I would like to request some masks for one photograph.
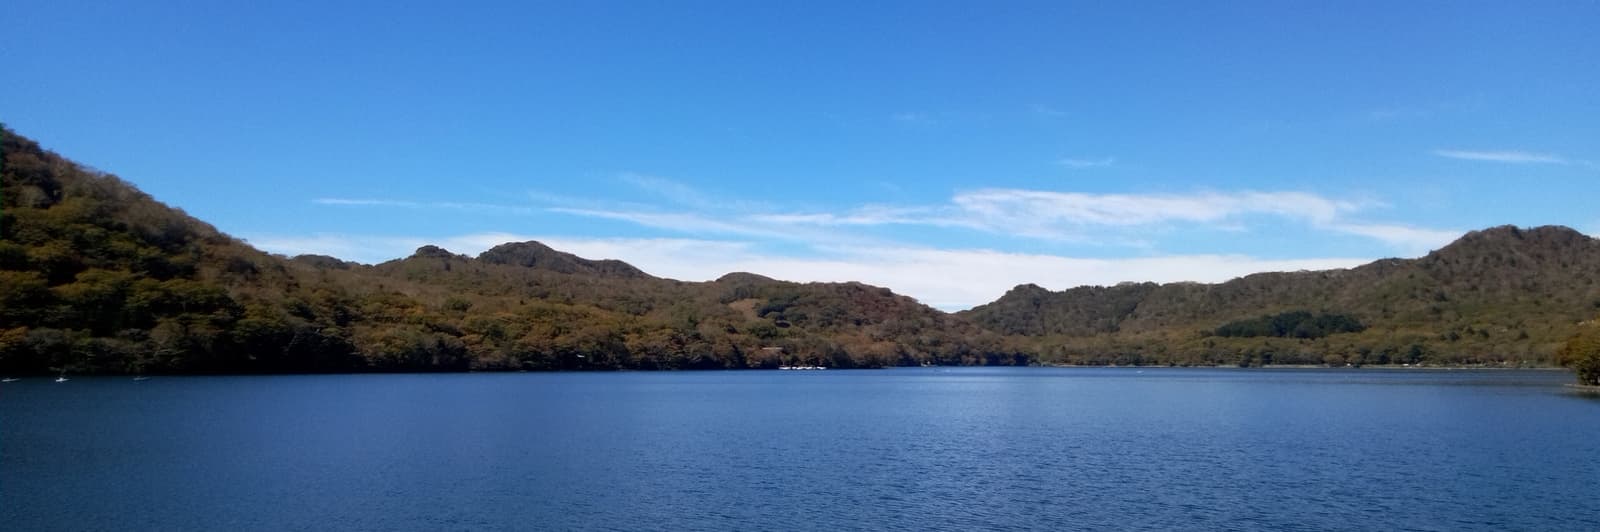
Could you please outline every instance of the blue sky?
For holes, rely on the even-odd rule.
[[[1350,266],[1376,258],[1420,256],[1468,230],[1503,224],[1561,224],[1600,234],[1600,38],[1600,2],[751,2],[371,3],[84,2],[8,2],[0,47],[0,121],[70,157],[121,176],[156,197],[271,252],[328,254],[370,263],[396,258],[427,242],[471,255],[505,240],[537,239],[584,256],[625,259],[657,275],[699,281],[740,269],[798,281],[857,280],[890,287],[947,310],[980,304],[1025,281],[1055,289],[1132,280],[1217,281],[1256,271]]]

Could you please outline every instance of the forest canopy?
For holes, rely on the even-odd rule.
[[[1313,314],[1307,311],[1292,311],[1273,315],[1268,315],[1246,320],[1233,321],[1218,327],[1214,332],[1215,336],[1228,337],[1271,337],[1313,339],[1322,338],[1333,334],[1361,332],[1367,328],[1356,319],[1348,315],[1325,313]]]

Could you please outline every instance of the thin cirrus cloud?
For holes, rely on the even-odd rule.
[[[919,224],[981,228],[994,231],[1010,231],[1029,226],[1133,226],[1175,222],[1213,223],[1248,214],[1267,214],[1324,222],[1364,207],[1367,203],[1333,200],[1301,192],[1263,192],[1179,194],[1097,194],[1019,189],[981,189],[956,193],[946,205],[910,207],[873,206],[858,208],[843,214],[817,213],[762,215],[756,219],[768,221],[831,225]]]
[[[1020,189],[982,189],[957,193],[946,204],[916,207],[868,206],[841,213],[797,213],[753,216],[754,220],[771,223],[830,226],[913,225],[971,229],[989,233],[1059,241],[1083,242],[1093,234],[1129,239],[1129,232],[1161,226],[1209,227],[1216,230],[1234,232],[1249,230],[1245,220],[1253,216],[1266,216],[1302,222],[1315,228],[1369,237],[1388,243],[1401,243],[1399,225],[1388,231],[1350,229],[1364,226],[1348,221],[1349,215],[1374,206],[1374,202],[1337,200],[1302,192],[1207,192],[1191,194],[1098,194]]]
[[[426,205],[420,202],[398,200],[363,198],[317,198],[312,200],[313,203],[323,205],[348,206],[372,206],[418,208]]]
[[[994,228],[1036,225],[1062,225],[1134,226],[1172,222],[1195,223],[1211,223],[1249,214],[1264,214],[1322,222],[1361,208],[1358,203],[1328,199],[1317,195],[1299,192],[1257,192],[1178,194],[1097,194],[1019,189],[982,189],[958,194],[951,201],[963,211],[975,215]]]
[[[715,234],[790,239],[792,234],[757,225],[743,224],[697,214],[648,210],[591,209],[560,207],[550,207],[545,209],[548,212],[585,217],[623,221],[646,227],[690,234]]]
[[[713,200],[696,189],[668,179],[638,174],[623,174],[622,180],[668,201],[677,208],[550,196],[539,197],[548,205],[541,207],[380,199],[321,198],[316,203],[335,206],[456,209],[491,213],[546,213],[621,221],[653,229],[693,236],[738,237],[799,243],[866,243],[869,239],[851,227],[922,226],[1076,244],[1123,245],[1150,250],[1158,249],[1147,234],[1174,227],[1244,233],[1257,226],[1263,217],[1298,223],[1312,230],[1365,237],[1406,253],[1422,253],[1447,243],[1461,232],[1358,220],[1356,215],[1381,203],[1330,198],[1306,192],[1286,191],[1199,192],[1183,194],[1104,194],[1005,188],[990,188],[958,192],[942,203],[927,205],[864,205],[839,211],[773,212],[770,205],[737,201]],[[875,246],[896,244],[874,241]]]
[[[1392,224],[1339,223],[1330,225],[1329,230],[1366,237],[1377,240],[1409,254],[1421,254],[1442,247],[1460,237],[1465,231],[1444,229],[1431,229]]]
[[[1102,158],[1061,158],[1056,163],[1062,166],[1075,169],[1082,169],[1104,167],[1108,167],[1112,166],[1116,163],[1116,159],[1112,157],[1106,157]]]
[[[1489,151],[1441,149],[1432,151],[1433,155],[1453,159],[1518,164],[1569,164],[1569,160],[1558,155],[1514,150],[1495,150]]]
[[[1463,233],[1459,230],[1423,228],[1400,224],[1367,222],[1356,218],[1359,212],[1383,205],[1373,201],[1338,200],[1303,192],[1210,192],[1191,194],[1095,194],[1016,189],[985,189],[958,193],[945,205],[917,207],[868,206],[841,213],[799,213],[752,216],[752,220],[775,224],[832,226],[913,225],[968,229],[987,233],[1083,244],[1120,245],[1148,250],[1159,247],[1144,235],[1168,227],[1204,228],[1221,232],[1249,232],[1261,216],[1299,223],[1311,230],[1364,237],[1406,254],[1421,254],[1445,245]]]
[[[677,181],[656,176],[632,172],[624,172],[618,176],[624,182],[644,191],[660,196],[671,202],[692,207],[704,208],[713,205],[713,201],[697,189]]]
[[[891,115],[891,119],[897,123],[916,126],[930,126],[935,124],[939,121],[933,115],[923,112],[902,112]]]
[[[429,202],[405,200],[365,198],[330,198],[326,197],[313,199],[312,203],[321,205],[359,207],[380,207],[414,209],[460,210],[494,214],[530,214],[536,211],[532,208],[523,206],[505,205],[471,202]]]
[[[863,226],[886,225],[921,225],[939,227],[961,227],[973,229],[985,229],[981,225],[961,218],[949,206],[930,206],[908,207],[881,205],[866,205],[840,213],[817,212],[811,213],[757,214],[744,216],[744,220],[757,223],[791,226]]]
[[[1460,235],[1461,231],[1419,228],[1396,224],[1374,224],[1352,220],[1353,215],[1380,204],[1370,201],[1337,200],[1305,192],[1247,192],[1224,193],[1211,192],[1183,195],[1091,194],[1008,189],[991,189],[958,194],[952,201],[974,218],[973,224],[996,232],[1007,231],[1047,238],[1081,234],[1084,228],[1122,228],[1169,225],[1202,226],[1221,231],[1248,231],[1249,225],[1244,221],[1253,216],[1264,216],[1302,223],[1313,229],[1370,238],[1408,253],[1421,253],[1442,246]]]

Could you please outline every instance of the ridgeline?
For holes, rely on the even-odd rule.
[[[285,257],[264,253],[144,194],[115,176],[87,169],[4,129],[0,180],[0,373],[225,373],[772,368],[785,364],[849,368],[903,365],[1138,364],[1213,365],[1317,364],[1554,365],[1564,347],[1600,309],[1600,243],[1571,229],[1499,227],[1475,232],[1420,259],[1388,259],[1348,270],[1257,274],[1218,284],[1129,284],[1052,292],[1032,285],[1019,286],[992,303],[951,315],[884,288],[855,283],[792,283],[739,272],[705,283],[657,278],[622,261],[585,259],[535,242],[505,243],[472,258],[429,245],[402,259],[370,266],[324,256]]]

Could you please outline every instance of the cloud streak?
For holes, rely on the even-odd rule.
[[[934,125],[938,122],[932,115],[922,112],[901,112],[891,116],[892,120],[898,123],[915,126],[929,126]]]
[[[1371,224],[1346,223],[1329,225],[1329,228],[1336,231],[1375,239],[1407,253],[1420,255],[1440,248],[1462,236],[1465,231],[1457,230],[1444,230],[1420,228],[1395,224]]]
[[[1434,155],[1447,158],[1463,160],[1518,164],[1570,164],[1569,160],[1559,155],[1511,150],[1499,151],[1485,151],[1441,149],[1433,151]]]
[[[785,239],[795,239],[796,235],[776,229],[748,224],[743,224],[691,213],[625,210],[586,209],[580,208],[553,207],[545,210],[549,212],[578,216],[623,221],[647,227],[691,234],[741,235],[746,236]]]
[[[1184,194],[1103,194],[1008,188],[992,188],[955,192],[947,202],[929,205],[865,205],[838,212],[771,212],[769,205],[735,201],[716,201],[692,187],[664,178],[628,173],[619,178],[678,206],[676,210],[647,205],[536,195],[532,197],[555,205],[537,208],[475,203],[435,202],[357,198],[318,198],[313,203],[334,206],[456,210],[521,215],[545,213],[620,221],[654,229],[699,237],[738,237],[806,244],[843,244],[895,246],[903,243],[876,240],[860,229],[889,226],[950,229],[1062,243],[1129,246],[1155,251],[1150,235],[1174,229],[1202,229],[1231,232],[1249,232],[1263,217],[1301,224],[1307,229],[1369,238],[1406,253],[1421,254],[1451,241],[1461,231],[1369,222],[1354,218],[1359,212],[1381,205],[1375,202],[1336,199],[1306,192],[1274,191],[1199,192]]]
[[[424,202],[405,200],[361,198],[315,198],[312,203],[320,205],[352,207],[378,207],[416,209],[455,210],[470,211],[494,214],[534,214],[539,211],[533,207],[470,202]]]
[[[1062,166],[1075,169],[1082,169],[1113,166],[1117,160],[1112,157],[1105,157],[1096,159],[1090,158],[1067,158],[1059,159],[1056,163]]]
[[[631,172],[625,172],[619,176],[624,181],[640,189],[662,197],[673,203],[698,208],[705,208],[710,206],[714,203],[697,189],[677,181],[661,177]]]
[[[940,227],[962,227],[974,229],[984,228],[968,220],[960,219],[950,207],[906,207],[879,205],[867,205],[840,214],[824,213],[759,214],[747,216],[743,219],[753,222],[792,226],[814,225],[821,226],[921,225]]]
[[[983,189],[957,194],[951,201],[965,212],[975,215],[994,228],[1064,224],[1086,226],[1130,226],[1169,223],[1214,223],[1245,215],[1262,214],[1324,223],[1361,207],[1355,203],[1328,199],[1313,194],[1297,192],[1277,192],[1205,193],[1184,195],[1094,194],[1015,189]]]
[[[313,204],[343,206],[373,206],[414,208],[425,206],[421,203],[412,201],[381,199],[359,198],[317,198],[312,200]]]
[[[889,226],[914,226],[975,231],[982,233],[1057,242],[1098,245],[1110,244],[1153,249],[1151,241],[1141,235],[1178,228],[1248,233],[1261,216],[1305,225],[1308,229],[1369,238],[1406,253],[1424,253],[1458,237],[1461,231],[1367,222],[1353,219],[1354,215],[1381,204],[1369,201],[1340,200],[1303,192],[1205,192],[1189,194],[1101,194],[996,188],[959,192],[944,204],[915,206],[867,205],[841,212],[717,213],[713,208],[694,212],[666,212],[650,209],[607,209],[552,207],[549,212],[630,222],[646,227],[694,235],[744,236],[808,243],[862,242],[863,235],[850,229]]]

